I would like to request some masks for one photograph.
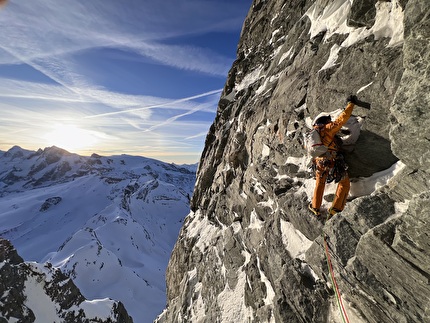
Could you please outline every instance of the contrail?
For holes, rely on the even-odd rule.
[[[125,110],[119,111],[111,112],[100,114],[89,116],[83,117],[86,118],[94,118],[98,117],[114,115],[133,112],[149,109],[154,108],[166,106],[178,103],[184,102],[203,97],[219,93],[223,90],[221,89],[217,89],[219,90],[215,90],[201,94],[176,100],[160,104],[151,105],[143,107]]]
[[[192,114],[198,111],[207,106],[207,104],[198,104],[193,108],[184,113],[176,115],[170,118],[159,124],[154,125],[143,131],[146,132],[151,131],[159,127],[164,126],[171,123],[184,116]]]

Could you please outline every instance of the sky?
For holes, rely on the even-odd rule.
[[[96,153],[105,156],[124,154],[149,157],[168,162],[180,163],[195,163],[199,161],[207,132],[215,117],[218,101],[234,59],[243,23],[253,0],[73,0],[9,0],[0,10],[0,150],[6,151],[15,145],[31,150],[55,146],[86,156]]]

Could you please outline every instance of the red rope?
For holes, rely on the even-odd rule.
[[[343,304],[340,292],[334,275],[333,267],[331,261],[330,255],[327,242],[326,243],[326,239],[324,236],[324,244],[327,258],[327,262],[331,277],[334,291],[335,291],[336,296],[339,308],[341,312],[343,321],[349,322],[348,316]]]

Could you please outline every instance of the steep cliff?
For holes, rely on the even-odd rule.
[[[430,242],[429,238],[430,184],[429,90],[430,12],[426,0],[357,1],[341,0],[255,0],[244,23],[238,50],[238,56],[229,73],[215,120],[208,134],[200,163],[191,211],[185,222],[171,257],[167,273],[168,299],[167,309],[158,317],[158,322],[339,322],[340,318],[326,260],[329,255],[346,312],[351,322],[430,322]],[[302,139],[311,119],[322,111],[331,111],[344,107],[347,94],[358,93],[359,98],[372,104],[370,110],[355,107],[354,115],[362,121],[360,137],[347,157],[352,184],[349,201],[344,211],[323,225],[310,215],[307,206],[312,195],[314,181],[309,174]],[[328,185],[323,206],[328,207],[333,197],[333,187]],[[327,236],[329,253],[324,252],[323,233]]]

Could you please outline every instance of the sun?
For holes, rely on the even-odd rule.
[[[45,135],[44,137],[48,142],[48,146],[56,146],[71,152],[79,152],[79,151],[90,147],[96,144],[98,140],[93,131],[86,130],[78,127],[74,125],[68,125],[58,124],[54,126],[53,130]]]

